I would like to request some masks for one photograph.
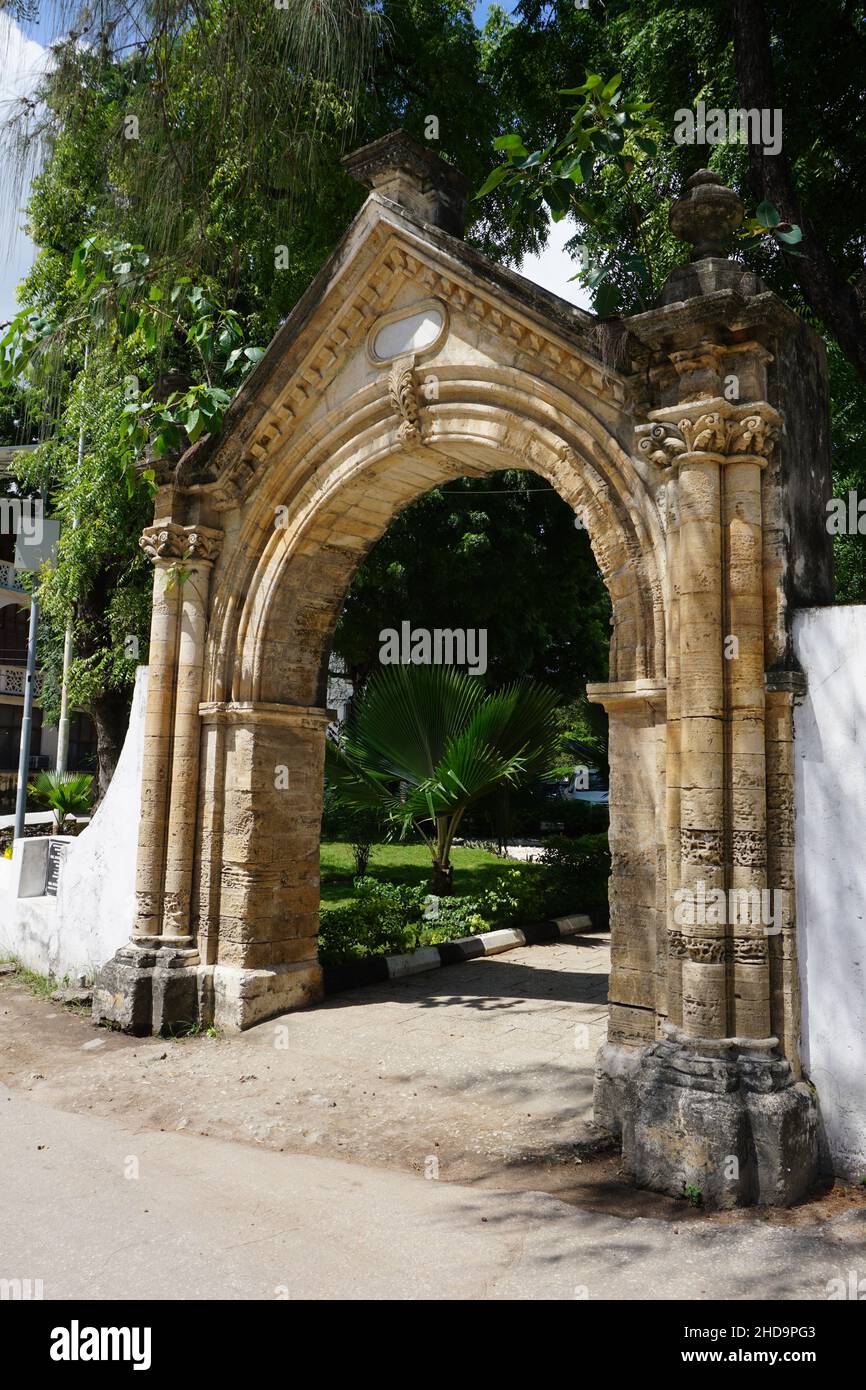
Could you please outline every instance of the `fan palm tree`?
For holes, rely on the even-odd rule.
[[[558,696],[551,689],[526,679],[487,694],[476,678],[444,666],[400,666],[389,667],[372,677],[342,736],[326,745],[326,769],[330,783],[347,806],[378,806],[404,837],[413,826],[423,838],[433,858],[432,892],[441,895],[453,892],[453,872],[449,853],[465,810],[497,788],[553,772],[560,758],[556,712]]]
[[[74,816],[85,815],[89,812],[92,800],[93,776],[87,773],[75,772],[41,771],[28,786],[28,792],[38,801],[46,805],[54,812],[55,833],[61,833],[67,819]]]

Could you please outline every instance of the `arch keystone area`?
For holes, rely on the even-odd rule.
[[[795,1201],[815,1176],[818,1117],[816,1095],[800,1078],[793,823],[793,707],[804,686],[790,643],[792,609],[831,601],[830,541],[823,524],[829,488],[823,349],[813,333],[748,271],[722,254],[740,202],[705,170],[692,178],[671,213],[676,234],[695,248],[692,260],[669,276],[656,309],[607,325],[483,257],[461,238],[466,185],[454,169],[398,132],[348,158],[346,167],[372,189],[356,220],[231,404],[220,438],[200,440],[163,479],[142,544],[155,569],[137,878],[137,919],[131,941],[101,972],[94,992],[94,1016],[141,1034],[199,1021],[233,1031],[322,998],[316,944],[327,658],[335,623],[357,564],[406,504],[448,478],[521,466],[544,476],[584,521],[614,608],[609,681],[588,691],[609,713],[611,773],[611,972],[608,1040],[597,1061],[596,1120],[622,1138],[625,1164],[639,1182],[675,1194],[693,1184],[712,1205]]]

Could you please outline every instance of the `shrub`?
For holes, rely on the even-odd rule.
[[[62,833],[69,818],[88,814],[92,803],[94,778],[91,774],[79,772],[40,771],[34,781],[28,785],[27,790],[33,798],[49,807],[53,812],[55,833]]]
[[[545,843],[541,867],[518,864],[504,871],[494,887],[474,896],[430,896],[424,889],[392,885],[365,876],[355,879],[355,900],[350,906],[320,910],[319,953],[323,965],[343,965],[367,956],[397,954],[475,934],[497,926],[519,926],[606,903],[610,860],[605,833],[574,839],[559,836]]]
[[[564,912],[600,906],[606,903],[611,862],[607,834],[603,832],[572,839],[565,836],[552,837],[545,842],[540,862],[547,870],[545,881],[549,915],[559,915]]]
[[[476,934],[489,928],[492,923],[486,901],[489,895],[485,893],[476,897],[466,896],[429,897],[424,916],[423,944],[436,944]]]
[[[380,883],[370,877],[359,877],[354,881],[355,901],[349,906],[321,910],[318,939],[320,960],[325,964],[336,965],[367,956],[381,954],[397,954],[414,949],[419,937],[426,897],[424,890]]]

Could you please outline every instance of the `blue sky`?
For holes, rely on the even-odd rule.
[[[474,9],[474,16],[476,24],[482,25],[485,21],[493,0],[475,0]],[[519,0],[496,0],[504,10],[513,12]]]

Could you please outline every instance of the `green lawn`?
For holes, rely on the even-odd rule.
[[[425,886],[429,883],[431,862],[429,853],[424,845],[408,843],[377,846],[373,848],[368,873],[377,880],[398,885]],[[502,875],[515,866],[515,861],[503,860],[483,850],[457,847],[451,852],[454,871],[454,889],[456,894],[473,896],[492,887]],[[323,841],[321,845],[321,903],[330,907],[343,906],[351,904],[354,867],[351,846],[344,842]],[[529,871],[543,872],[540,865],[523,866]]]

